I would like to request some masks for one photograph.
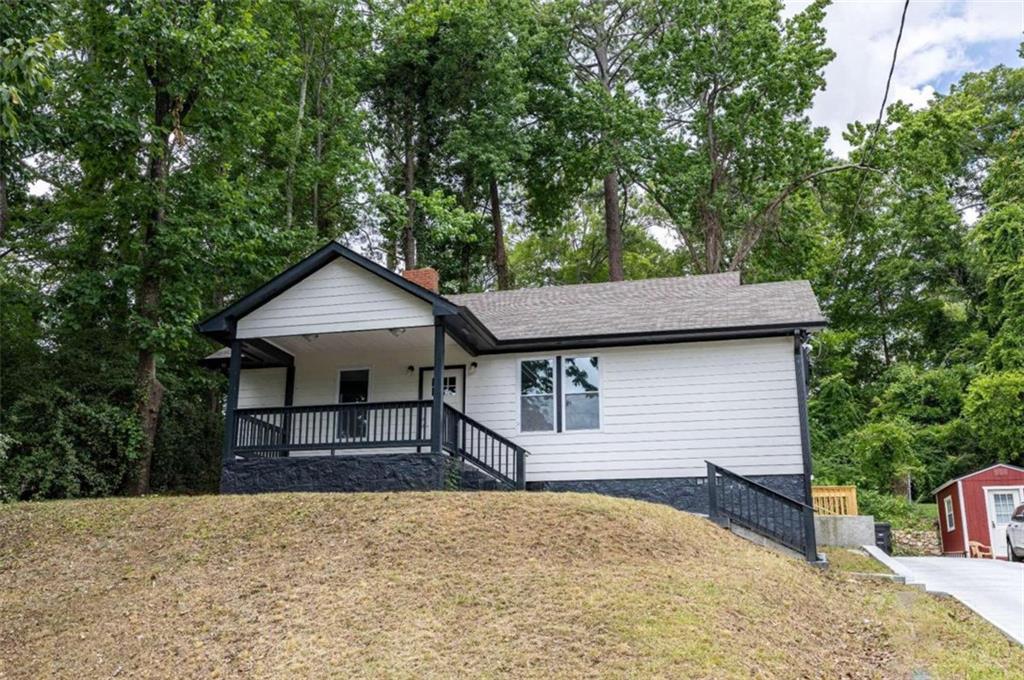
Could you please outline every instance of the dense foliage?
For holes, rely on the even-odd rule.
[[[778,0],[704,2],[483,0],[232,0],[198,3],[14,1],[0,5],[0,345],[0,498],[85,496],[154,490],[197,491],[216,487],[224,379],[197,366],[212,346],[193,331],[194,323],[327,240],[337,238],[393,268],[430,264],[440,270],[444,292],[741,270],[746,282],[808,277],[832,322],[830,330],[814,338],[813,441],[818,479],[922,497],[947,476],[995,461],[1024,462],[1024,70],[1004,67],[969,75],[919,111],[893,103],[882,128],[850,123],[851,158],[835,159],[806,115],[832,54],[824,45],[822,0],[783,20]]]

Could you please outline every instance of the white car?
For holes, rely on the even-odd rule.
[[[1008,559],[1012,562],[1024,562],[1024,503],[1015,508],[1012,514],[1006,530],[1007,553]]]

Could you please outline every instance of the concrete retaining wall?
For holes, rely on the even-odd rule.
[[[821,515],[815,514],[815,527],[818,546],[857,547],[875,544],[874,521],[873,516],[855,516]]]

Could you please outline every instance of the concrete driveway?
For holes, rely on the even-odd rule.
[[[956,598],[1019,642],[1024,645],[1024,564],[988,559],[971,559],[951,557],[896,557],[891,559],[899,564],[908,583],[922,583],[927,591],[946,593]]]

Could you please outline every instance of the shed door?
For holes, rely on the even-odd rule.
[[[988,512],[988,520],[990,535],[990,543],[994,556],[1001,557],[1006,557],[1006,530],[1014,510],[1021,501],[1021,494],[1018,488],[986,489],[986,501]]]

